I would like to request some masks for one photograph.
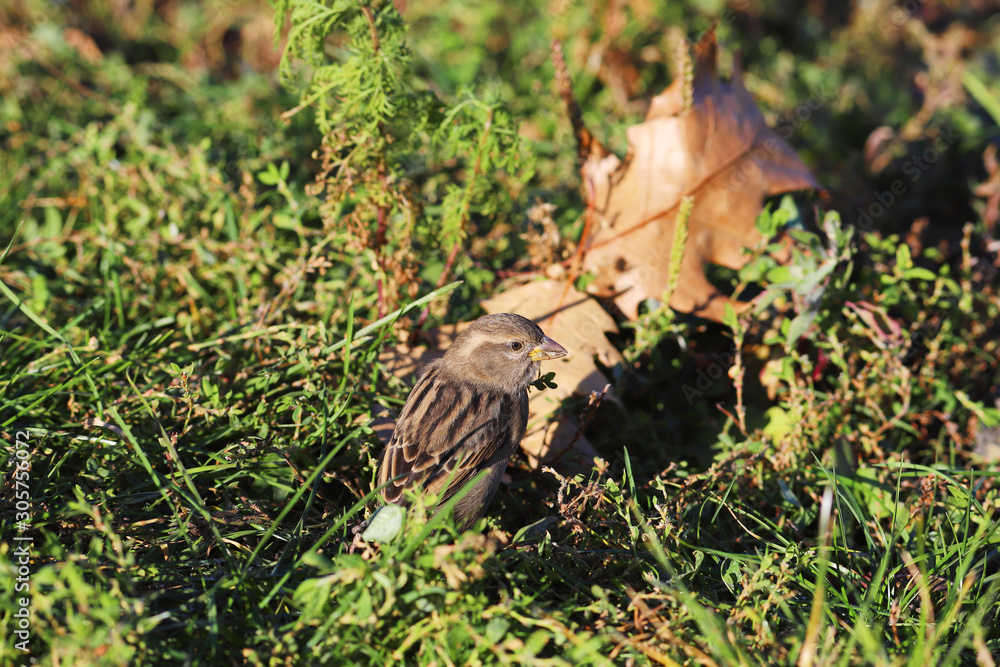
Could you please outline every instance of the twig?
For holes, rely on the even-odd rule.
[[[490,108],[481,135],[471,178],[463,199],[460,221],[460,228],[463,234],[468,223],[471,191],[481,173],[481,167],[482,159],[492,124],[494,110]],[[462,244],[460,240],[454,243],[436,285],[435,289],[441,288],[447,281]],[[416,337],[422,329],[429,315],[429,304],[421,313],[415,325],[410,337],[411,344],[416,342]]]
[[[571,440],[554,456],[548,461],[551,463],[556,463],[580,440],[585,430],[594,418],[596,411],[603,401],[607,393],[611,389],[611,384],[606,384],[600,392],[592,391],[590,395],[588,404],[578,417],[578,426]]]
[[[581,110],[573,94],[561,43],[557,39],[553,39],[551,45],[551,57],[555,70],[555,77],[559,94],[567,108],[567,112],[572,125],[577,144],[578,159],[582,165],[590,155],[594,146],[592,135],[583,123]]]
[[[382,275],[386,276],[385,261],[382,250],[387,241],[387,231],[389,207],[383,204],[376,206],[376,217],[377,225],[372,247],[375,253],[376,262]],[[387,143],[384,122],[380,120],[377,125],[379,135],[383,138],[383,143],[376,166],[378,178],[383,184],[386,192],[390,191],[386,161],[386,147]],[[368,23],[374,52],[379,54],[380,48],[380,42],[375,18],[369,5],[364,5],[361,9]],[[382,317],[385,313],[386,304],[382,287],[382,277],[378,281],[377,310],[378,316]]]
[[[746,437],[750,437],[746,431],[745,426],[740,419],[736,417],[731,413],[723,407],[722,403],[716,403],[716,409],[717,409],[728,417],[737,426]]]

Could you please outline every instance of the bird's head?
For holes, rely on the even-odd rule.
[[[482,317],[469,325],[454,341],[443,358],[444,368],[460,377],[490,386],[499,391],[514,393],[525,391],[538,375],[540,361],[565,357],[568,353],[562,346],[546,336],[535,323],[519,315],[508,313],[501,313]]]

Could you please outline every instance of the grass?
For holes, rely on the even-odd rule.
[[[623,11],[626,22],[579,4],[548,14],[526,4],[406,8],[418,84],[450,103],[464,86],[484,83],[531,135],[536,169],[513,202],[490,211],[471,195],[518,180],[484,172],[471,177],[462,208],[468,239],[450,277],[437,288],[451,244],[434,246],[434,214],[467,178],[460,157],[409,164],[424,210],[413,215],[412,247],[388,246],[412,252],[414,294],[398,284],[399,306],[384,301],[372,253],[309,186],[322,170],[321,136],[306,112],[280,120],[299,100],[277,84],[277,63],[254,28],[274,18],[266,5],[219,5],[207,23],[196,3],[168,2],[156,12],[139,2],[119,21],[97,20],[112,8],[98,1],[87,13],[17,4],[0,11],[0,215],[0,459],[5,473],[0,551],[0,664],[61,664],[415,664],[992,665],[1000,651],[999,474],[987,440],[1000,421],[993,394],[1000,378],[996,253],[988,206],[969,187],[988,180],[980,155],[997,136],[989,81],[996,82],[995,44],[952,56],[985,84],[929,114],[895,83],[944,64],[915,57],[937,34],[879,34],[878,15],[837,16],[812,8],[743,15],[719,27],[723,39],[745,48],[749,84],[774,125],[809,101],[810,87],[835,91],[792,138],[843,214],[804,221],[792,269],[756,257],[742,276],[716,275],[723,281],[760,283],[771,305],[718,326],[662,312],[615,340],[635,364],[609,371],[624,407],[605,402],[586,433],[604,458],[583,464],[567,458],[533,471],[520,454],[488,518],[459,535],[445,516],[411,512],[401,533],[383,544],[353,543],[352,527],[375,508],[376,414],[403,405],[407,386],[387,372],[379,354],[407,335],[426,306],[432,323],[474,316],[478,300],[501,288],[501,271],[525,269],[524,211],[542,198],[565,239],[579,233],[585,209],[575,178],[573,142],[546,64],[549,29],[564,37],[586,122],[616,143],[639,114],[619,97],[613,75],[586,68],[589,49],[600,42],[641,77],[631,101],[669,81],[669,63],[650,55],[683,30],[694,36],[717,11],[705,3]],[[853,215],[932,143],[942,126],[959,128],[961,139],[926,170],[902,202],[865,229]],[[880,124],[900,128],[916,117],[885,172],[865,170],[863,139]],[[786,201],[772,208],[786,220],[797,209]],[[996,19],[984,19],[976,35],[995,32]],[[955,31],[977,17],[948,18]],[[16,634],[27,613],[28,638]]]

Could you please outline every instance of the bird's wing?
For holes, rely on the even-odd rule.
[[[515,396],[493,392],[475,385],[443,377],[433,365],[420,379],[412,391],[398,419],[380,467],[380,484],[392,481],[382,492],[386,502],[399,502],[405,488],[421,489],[430,493],[439,493],[444,489],[440,503],[451,497],[488,464],[494,462],[498,456],[508,457],[523,437],[527,418],[527,401]]]

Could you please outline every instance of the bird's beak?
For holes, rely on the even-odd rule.
[[[535,347],[528,355],[531,360],[538,361],[555,359],[567,356],[568,354],[567,350],[550,338],[543,336],[541,344]]]

